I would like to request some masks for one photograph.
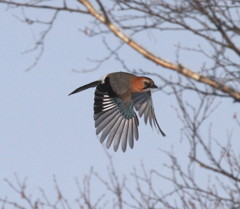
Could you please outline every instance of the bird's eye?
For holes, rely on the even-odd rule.
[[[151,87],[151,83],[147,81],[144,81],[144,89]]]

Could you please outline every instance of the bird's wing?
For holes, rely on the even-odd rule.
[[[134,110],[133,103],[117,98],[111,90],[109,90],[109,86],[105,86],[108,84],[101,84],[97,86],[95,93],[94,112],[94,116],[96,131],[97,136],[100,132],[101,134],[100,140],[101,144],[106,138],[107,140],[106,145],[108,149],[113,142],[114,151],[117,151],[121,140],[121,146],[123,151],[126,152],[127,142],[128,141],[130,147],[133,148],[134,144],[134,138],[138,141],[138,126],[139,124],[137,116]]]
[[[132,95],[134,107],[138,112],[140,117],[144,116],[144,121],[146,125],[148,121],[152,127],[154,123],[154,125],[160,132],[163,136],[166,136],[164,132],[161,129],[158,123],[155,115],[152,100],[151,93],[149,90],[148,92],[136,93],[135,93]]]

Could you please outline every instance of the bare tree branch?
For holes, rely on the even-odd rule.
[[[23,11],[23,18],[17,18],[30,25],[36,23],[44,26],[34,46],[29,52],[37,50],[39,53],[30,69],[37,64],[44,51],[45,39],[51,30],[60,12],[68,12],[91,15],[95,19],[91,23],[94,27],[90,29],[88,21],[86,27],[80,31],[91,37],[101,35],[104,48],[109,52],[100,59],[88,58],[96,64],[91,70],[99,69],[106,61],[115,58],[126,71],[154,76],[160,80],[161,85],[158,89],[175,99],[174,109],[181,126],[179,139],[186,143],[183,147],[173,144],[171,150],[160,150],[161,153],[168,157],[169,161],[158,167],[147,169],[143,163],[138,167],[134,167],[132,173],[128,173],[122,176],[115,170],[113,157],[107,154],[109,165],[107,169],[107,177],[91,168],[82,180],[75,179],[78,191],[77,198],[73,201],[82,209],[131,208],[135,209],[144,208],[155,209],[159,208],[174,209],[207,209],[211,208],[226,209],[240,209],[240,167],[238,150],[231,143],[234,135],[232,130],[222,138],[227,142],[220,140],[212,129],[213,124],[210,119],[223,100],[220,98],[231,98],[240,103],[240,65],[239,60],[240,54],[239,41],[240,29],[239,24],[240,18],[239,1],[224,0],[220,1],[212,0],[171,1],[163,0],[153,1],[127,0],[97,1],[81,0],[76,1],[83,9],[68,7],[65,1],[61,2],[63,6],[52,6],[51,1],[35,0],[23,3],[17,0],[9,1],[0,0],[0,4],[4,4],[11,8],[19,8],[39,10],[48,10],[53,13],[49,21],[35,20],[26,16]],[[75,208],[66,197],[55,176],[53,180],[56,196],[54,200],[49,199],[47,192],[41,188],[39,196],[35,197],[30,194],[27,185],[27,179],[19,179],[16,174],[15,181],[5,180],[9,188],[19,197],[19,201],[14,201],[6,196],[0,198],[3,209],[10,207],[21,209],[28,207],[36,209],[41,208],[68,209]],[[163,32],[187,32],[205,43],[195,46],[176,43],[175,62],[171,62],[157,55],[134,40],[135,36],[142,32],[147,32],[151,35],[152,31]],[[157,72],[152,73],[145,69],[139,69],[134,65],[122,58],[121,50],[124,46],[128,46],[153,63],[171,70],[168,77]],[[196,53],[205,59],[200,65],[198,71],[187,67],[187,64],[181,64],[181,57],[185,52],[190,60],[192,54]],[[121,42],[114,46],[104,37],[109,34],[114,34]],[[236,127],[240,128],[239,112],[230,113]],[[100,184],[101,190],[95,188],[95,183]],[[185,95],[185,91],[190,91],[191,97]],[[135,186],[128,186],[130,181]],[[176,149],[181,151],[180,157]],[[194,102],[188,99],[194,97]]]
[[[39,9],[55,11],[61,11],[70,12],[79,13],[88,14],[88,12],[83,10],[72,8],[70,8],[65,5],[63,5],[63,7],[54,6],[38,4],[24,3],[19,2],[15,1],[10,1],[0,0],[0,4],[4,4],[9,6],[24,7],[28,8]]]
[[[201,75],[198,73],[194,72],[187,68],[181,65],[172,63],[161,58],[153,54],[149,51],[136,42],[126,35],[113,23],[108,20],[108,22],[105,17],[99,13],[98,12],[89,1],[85,0],[78,0],[80,3],[84,5],[90,14],[96,18],[102,23],[106,25],[109,29],[111,31],[119,38],[126,43],[135,50],[141,54],[146,58],[152,61],[161,66],[175,71],[185,76],[197,81],[208,85],[225,93],[226,93],[232,97],[236,102],[240,102],[240,92],[239,92],[232,88],[223,84],[213,80],[208,77]]]

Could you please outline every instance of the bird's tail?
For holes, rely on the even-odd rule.
[[[80,87],[75,90],[69,94],[69,96],[76,93],[80,92],[89,88],[95,87],[102,82],[99,80],[97,81],[95,81]]]

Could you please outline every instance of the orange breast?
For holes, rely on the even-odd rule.
[[[141,92],[143,92],[144,85],[143,84],[143,77],[134,76],[131,80],[131,89],[132,93]]]

